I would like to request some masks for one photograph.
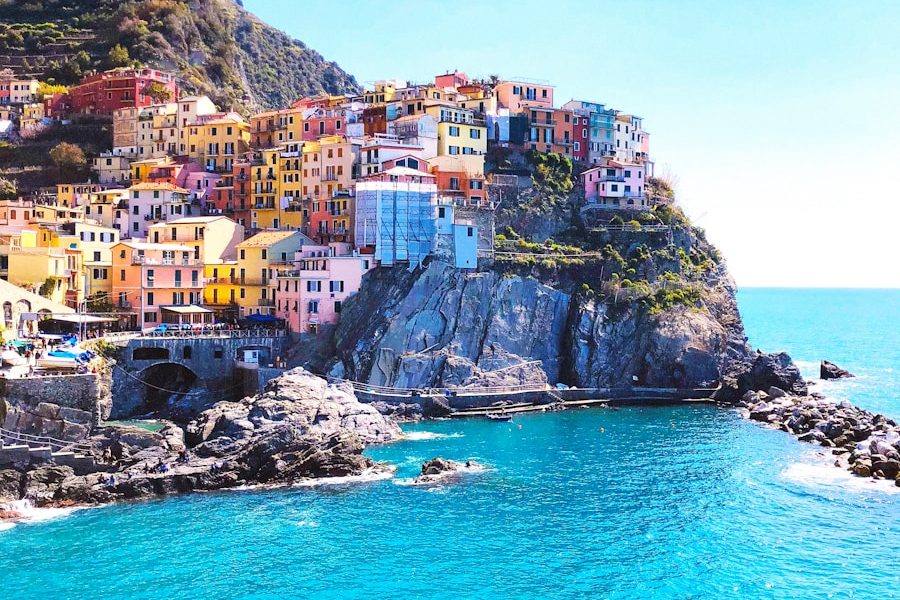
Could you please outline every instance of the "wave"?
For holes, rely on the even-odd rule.
[[[332,485],[338,485],[364,483],[379,481],[393,478],[396,469],[391,465],[390,467],[372,468],[368,469],[359,475],[317,478],[305,480],[293,483],[290,487],[314,487]]]
[[[461,438],[465,435],[458,432],[446,434],[428,431],[412,431],[403,433],[402,439],[412,441],[418,441],[438,439]]]
[[[32,501],[26,499],[5,503],[0,505],[0,509],[11,511],[20,515],[15,521],[11,521],[0,523],[0,531],[5,531],[11,529],[17,524],[28,524],[45,522],[65,517],[77,510],[82,509],[87,507],[68,507],[64,508],[48,507],[35,507]]]
[[[820,488],[836,488],[847,491],[860,492],[867,492],[876,491],[891,494],[900,493],[900,489],[892,480],[876,480],[855,476],[845,469],[823,462],[798,462],[790,465],[781,472],[781,477],[786,480],[805,487]]]
[[[413,486],[427,488],[444,487],[444,483],[454,482],[458,476],[463,476],[486,472],[491,469],[485,465],[478,463],[474,463],[469,466],[463,466],[455,471],[445,473],[438,476],[434,479],[422,482],[416,481],[416,478],[400,478],[394,479],[395,485],[406,486]]]

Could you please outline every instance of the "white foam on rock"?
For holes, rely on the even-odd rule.
[[[825,489],[839,489],[844,491],[861,492],[869,492],[874,491],[891,494],[900,493],[900,488],[891,480],[884,479],[880,480],[855,476],[844,468],[837,467],[820,458],[809,462],[799,462],[791,464],[781,472],[781,477],[785,480],[805,487]]]

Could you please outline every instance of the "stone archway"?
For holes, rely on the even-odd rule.
[[[145,368],[133,375],[134,384],[133,388],[139,397],[133,399],[137,401],[131,412],[135,415],[145,415],[149,414],[172,419],[178,421],[187,421],[199,411],[195,407],[199,404],[192,398],[199,393],[198,386],[200,379],[194,371],[180,363],[170,362],[159,362]]]

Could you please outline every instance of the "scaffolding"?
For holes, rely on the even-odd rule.
[[[375,181],[362,183],[357,186],[356,205],[356,238],[358,246],[374,246],[375,252],[374,256],[381,266],[393,266],[399,263],[408,263],[410,268],[418,266],[432,251],[436,236],[436,185],[427,183],[395,181]]]

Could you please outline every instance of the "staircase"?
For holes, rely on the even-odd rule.
[[[36,436],[8,430],[0,428],[0,466],[9,465],[47,464],[71,467],[78,474],[93,472],[96,468],[96,464],[92,455],[90,445],[86,443],[61,440],[44,436]]]

